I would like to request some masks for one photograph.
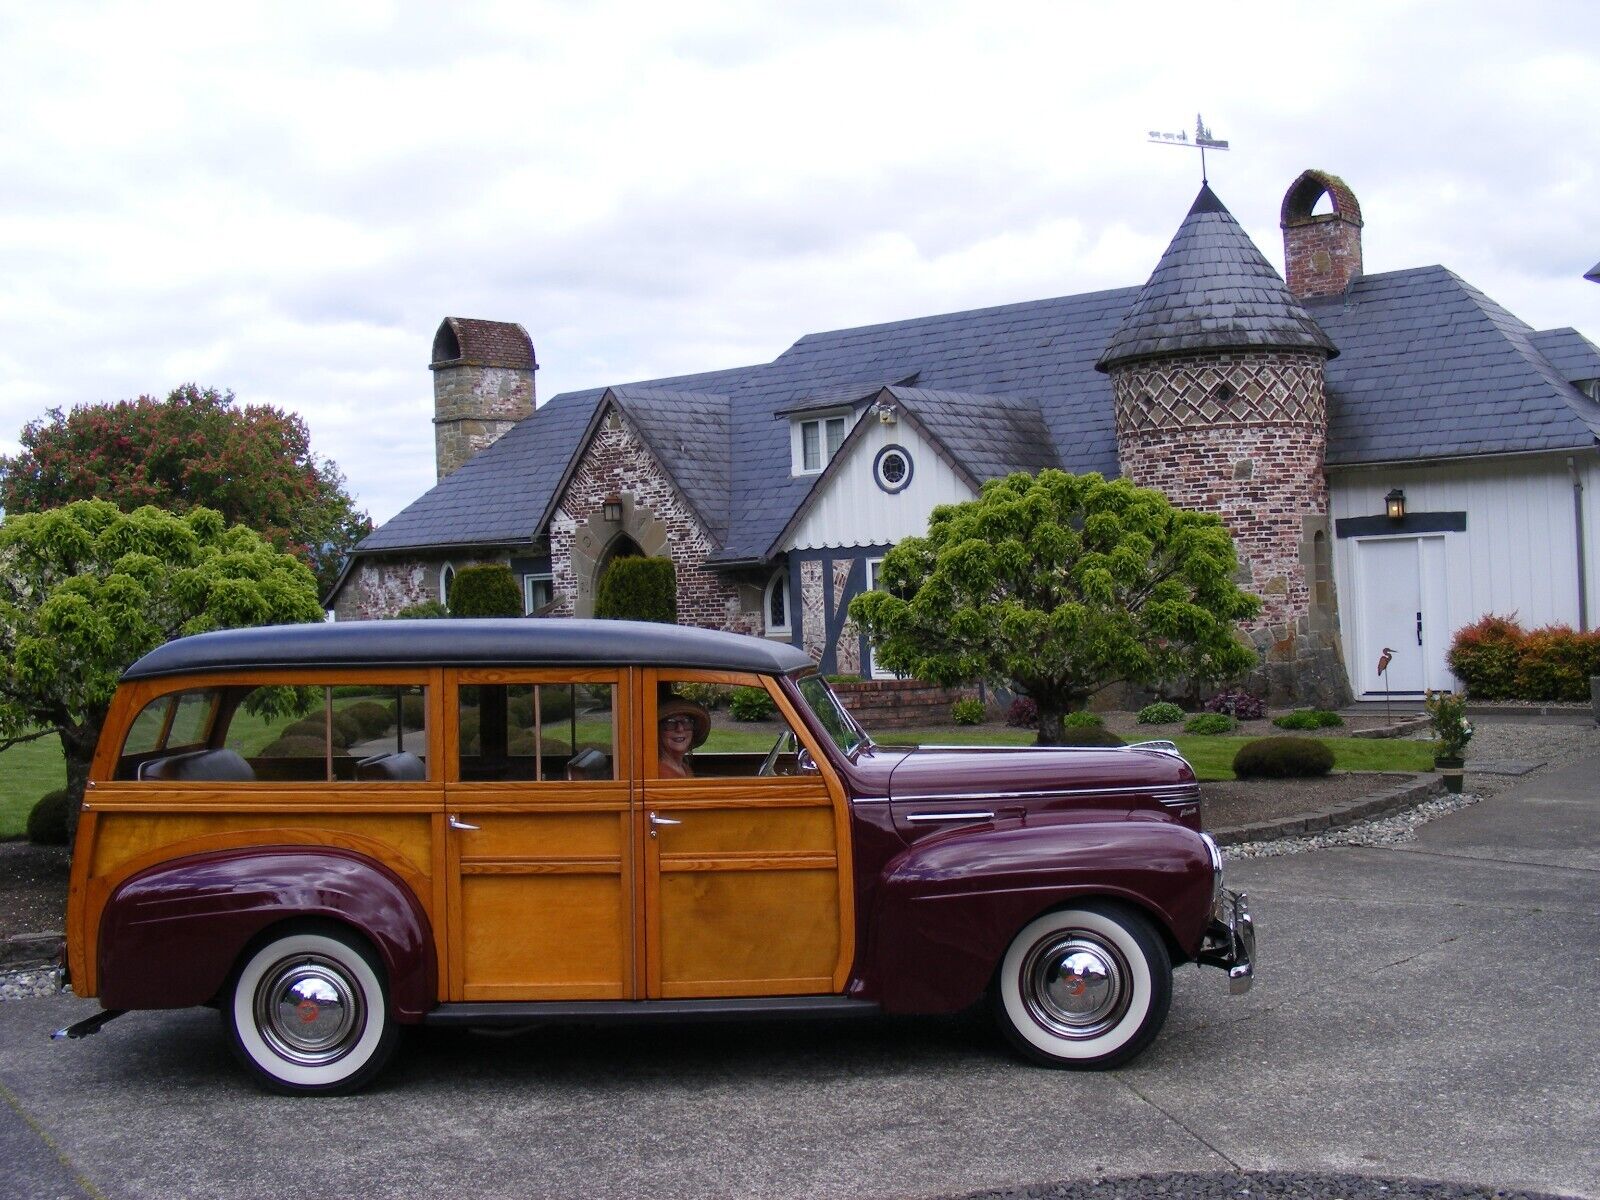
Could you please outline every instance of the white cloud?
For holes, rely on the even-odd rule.
[[[1211,157],[1212,183],[1271,260],[1281,261],[1276,211],[1285,187],[1308,165],[1342,174],[1364,205],[1366,263],[1373,272],[1442,261],[1538,327],[1573,324],[1600,341],[1600,289],[1577,278],[1600,256],[1590,221],[1600,138],[1591,121],[1600,13],[1591,3],[1425,5],[1417,2],[1300,6],[1254,0],[1205,10],[1174,0],[1133,6],[942,3],[544,3],[125,3],[13,6],[0,16],[0,176],[7,184],[0,222],[0,450],[48,406],[165,391],[190,378],[299,411],[375,517],[386,518],[433,482],[428,345],[444,314],[522,321],[538,346],[540,392],[770,359],[806,331],[1142,282],[1186,210],[1199,174],[1192,152],[1147,145],[1146,130],[1189,127],[1197,107],[1235,150]]]

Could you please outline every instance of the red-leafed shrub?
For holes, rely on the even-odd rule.
[[[1525,700],[1585,701],[1590,698],[1590,675],[1600,674],[1600,634],[1592,632],[1580,633],[1565,626],[1550,626],[1529,633],[1523,643],[1515,677],[1516,695]]]
[[[1027,728],[1036,727],[1038,722],[1038,710],[1035,701],[1025,696],[1020,696],[1013,700],[1008,708],[1006,719],[1008,726]]]
[[[1265,701],[1260,697],[1242,689],[1230,689],[1219,693],[1206,701],[1203,707],[1207,712],[1225,714],[1239,720],[1254,720],[1263,718],[1266,713]]]
[[[1510,698],[1517,694],[1516,679],[1519,660],[1527,634],[1517,622],[1514,614],[1507,616],[1488,614],[1475,623],[1458,630],[1453,639],[1448,659],[1451,670],[1464,684],[1469,695],[1478,700]]]

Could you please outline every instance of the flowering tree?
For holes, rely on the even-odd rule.
[[[246,526],[313,568],[324,591],[331,587],[344,554],[373,528],[369,517],[355,507],[336,465],[311,453],[309,432],[300,416],[264,405],[236,406],[233,394],[187,383],[161,400],[150,397],[48,411],[46,419],[28,423],[21,434],[22,451],[14,457],[0,456],[0,505],[10,514],[40,512],[78,500],[104,499],[129,512],[148,503],[180,514],[201,506],[217,510],[226,523]]]
[[[849,615],[867,630],[884,667],[951,686],[981,680],[1013,687],[1036,703],[1040,744],[1060,743],[1065,713],[1082,707],[1092,693],[1115,682],[1149,684],[1181,677],[1204,681],[1234,677],[1253,665],[1255,653],[1239,637],[1235,623],[1256,614],[1260,601],[1234,584],[1237,562],[1232,540],[1218,516],[1176,509],[1161,493],[1091,474],[1080,476],[1049,470],[987,482],[978,500],[935,508],[925,537],[906,538],[886,555],[880,576],[886,590],[863,593],[850,603]]]
[[[120,674],[140,656],[173,637],[225,627],[322,620],[315,578],[302,562],[273,548],[251,529],[227,525],[216,511],[198,507],[182,517],[147,506],[125,514],[107,501],[81,501],[42,513],[10,517],[0,527],[0,748],[53,733],[60,738],[67,764],[69,831],[74,827],[94,749]]]

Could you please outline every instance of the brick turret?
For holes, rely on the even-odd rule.
[[[1158,489],[1181,507],[1219,513],[1235,539],[1241,562],[1241,585],[1264,599],[1261,615],[1245,630],[1260,653],[1261,665],[1251,684],[1279,703],[1340,704],[1350,696],[1337,641],[1331,587],[1321,588],[1327,554],[1327,489],[1323,469],[1327,430],[1324,364],[1338,352],[1210,188],[1204,185],[1168,249],[1096,364],[1112,378],[1119,463],[1123,474],[1139,485]]]
[[[437,478],[442,479],[499,438],[516,423],[533,412],[535,405],[534,372],[538,369],[530,337],[520,324],[446,317],[435,334],[430,368],[434,374]]]
[[[1356,198],[1342,179],[1323,171],[1307,170],[1289,187],[1282,204],[1280,222],[1284,237],[1287,288],[1298,299],[1342,294],[1362,273],[1361,212]],[[1325,195],[1332,209],[1324,214],[1313,211]]]

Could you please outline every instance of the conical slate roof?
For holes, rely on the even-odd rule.
[[[1203,185],[1184,221],[1133,305],[1113,335],[1095,366],[1102,372],[1127,361],[1163,354],[1244,348],[1318,349],[1334,357],[1338,349],[1287,289],[1283,281],[1207,184]]]

